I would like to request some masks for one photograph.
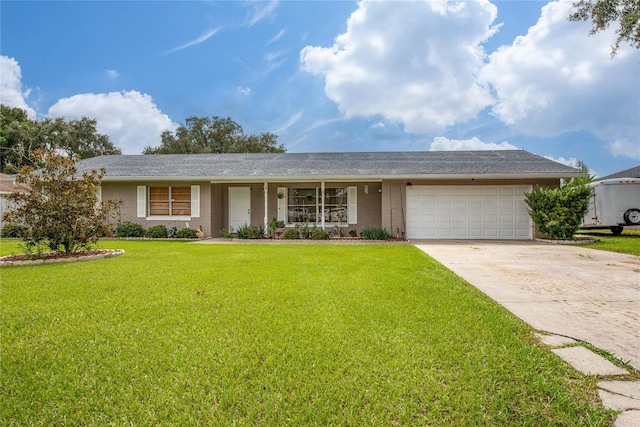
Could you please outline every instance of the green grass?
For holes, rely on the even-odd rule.
[[[625,228],[621,235],[615,236],[608,230],[585,230],[580,232],[581,235],[586,235],[593,236],[601,240],[595,243],[579,246],[608,251],[623,253],[640,256],[640,230],[634,230]]]
[[[125,256],[89,262],[1,268],[1,415],[2,425],[238,425],[265,426],[304,425],[550,425],[609,425],[616,413],[598,406],[596,378],[583,376],[533,341],[531,328],[411,245],[336,246],[330,245],[198,245],[176,242],[107,241],[101,247],[126,249]],[[2,242],[0,254],[17,252],[14,242]]]

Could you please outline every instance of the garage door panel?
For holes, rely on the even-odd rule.
[[[531,239],[532,226],[524,199],[524,192],[531,190],[528,186],[502,186],[415,186],[407,188],[407,234],[408,238],[475,239]]]
[[[508,215],[502,214],[504,215],[500,215],[499,218],[501,224],[512,224],[515,222],[515,218],[514,215]]]
[[[498,221],[498,216],[494,214],[487,214],[483,215],[483,222],[486,224],[496,224]]]
[[[449,214],[438,214],[437,217],[437,223],[440,224],[447,224],[451,223],[451,215]]]
[[[456,200],[452,202],[453,209],[457,211],[466,211],[467,209],[467,201],[463,200]]]
[[[451,216],[454,223],[466,223],[468,219],[466,214],[455,214]]]
[[[480,214],[468,214],[467,217],[469,223],[482,223],[483,219],[483,216]]]
[[[500,210],[504,211],[506,210],[510,211],[514,210],[515,206],[515,204],[513,200],[500,200],[499,205]]]
[[[483,237],[483,229],[481,228],[469,228],[469,231],[468,236],[471,238],[479,238]]]
[[[482,200],[469,200],[467,204],[468,209],[473,212],[474,211],[478,212],[482,210]]]
[[[485,237],[492,238],[497,238],[498,236],[498,230],[494,228],[484,228],[483,232],[483,236]]]

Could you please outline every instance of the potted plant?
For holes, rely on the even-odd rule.
[[[310,201],[312,200],[314,196],[311,192],[307,192],[306,195],[305,194],[307,200]]]
[[[269,229],[271,236],[271,238],[280,238],[283,232],[284,232],[285,226],[284,221],[279,221],[275,218],[273,218],[269,223]]]
[[[278,199],[283,199],[284,197],[284,193],[282,192],[278,192],[276,195]]]

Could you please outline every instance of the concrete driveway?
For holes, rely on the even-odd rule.
[[[611,352],[619,359],[630,362],[634,368],[640,369],[640,257],[571,246],[532,241],[520,242],[460,241],[413,241],[416,246],[479,289],[536,329],[585,341],[597,347]]]

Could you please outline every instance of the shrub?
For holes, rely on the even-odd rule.
[[[165,225],[157,225],[149,228],[145,233],[145,237],[150,238],[154,238],[159,239],[168,237],[168,231]]]
[[[362,230],[361,236],[365,240],[389,240],[390,236],[387,230],[383,228],[366,228]]]
[[[226,229],[222,229],[221,231],[220,229],[220,236],[224,237],[225,238],[233,238],[233,234],[227,230]]]
[[[116,228],[116,236],[120,238],[135,237],[145,237],[145,231],[142,225],[127,221],[119,224]]]
[[[584,180],[571,180],[561,188],[548,188],[538,187],[529,193],[525,193],[525,201],[528,206],[529,213],[536,225],[539,233],[544,237],[559,240],[566,240],[571,239],[580,226],[588,210],[589,202],[593,192],[593,188],[586,186]]]
[[[289,240],[296,240],[301,238],[300,235],[300,231],[296,228],[289,228],[284,231],[284,232],[282,236],[282,239]]]
[[[24,226],[11,223],[8,223],[4,225],[0,231],[0,237],[5,238],[21,238],[25,236],[26,228]]]
[[[106,170],[79,173],[75,164],[77,157],[62,155],[53,150],[47,153],[41,150],[37,150],[30,154],[32,163],[38,167],[24,166],[15,178],[17,185],[30,191],[14,192],[5,197],[13,208],[3,215],[6,222],[26,227],[23,237],[27,250],[40,251],[45,248],[57,253],[71,254],[88,250],[103,236],[111,231],[109,223],[121,201],[113,200],[99,200],[97,192]]]
[[[354,238],[358,236],[357,231],[354,229],[350,229],[348,232],[348,233],[350,237],[354,237]]]
[[[285,225],[284,221],[279,221],[275,218],[274,218],[269,222],[268,227],[269,233],[271,238],[276,238],[279,233],[276,233],[276,230],[279,230],[285,227]]]
[[[311,233],[310,238],[313,240],[327,240],[330,238],[330,234],[326,231],[321,229],[313,229]]]
[[[237,234],[238,238],[243,239],[261,239],[265,236],[265,231],[264,226],[260,225],[259,226],[251,225],[245,225],[238,227]]]
[[[196,239],[198,234],[196,230],[188,228],[184,228],[177,231],[176,236],[177,238],[186,239]]]

